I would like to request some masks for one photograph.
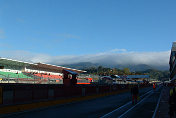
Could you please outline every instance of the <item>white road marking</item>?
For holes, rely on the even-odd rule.
[[[157,110],[158,110],[159,105],[161,97],[161,96],[163,89],[162,90],[160,94],[160,96],[158,100],[157,105],[156,107],[153,115],[152,118],[155,118]]]
[[[108,113],[101,117],[99,118],[105,118],[109,116],[113,113],[116,112],[121,109],[130,104],[131,104],[131,101],[129,101],[129,102],[118,108]],[[146,93],[140,96],[140,98],[141,98],[147,94],[148,94],[154,90],[151,90]]]

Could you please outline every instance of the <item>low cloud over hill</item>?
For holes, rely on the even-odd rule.
[[[154,68],[162,70],[167,70],[169,67],[169,61],[170,51],[154,52],[129,52],[124,49],[113,49],[113,50],[101,53],[96,54],[76,55],[69,55],[57,56],[53,56],[45,54],[40,54],[23,51],[1,51],[0,53],[1,57],[3,57],[21,60],[35,63],[40,62],[58,65],[68,65],[83,62],[90,62],[94,64],[110,66],[112,67],[118,65],[122,66],[126,65],[131,66],[144,65],[148,67]]]

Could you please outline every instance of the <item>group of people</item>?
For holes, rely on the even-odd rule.
[[[175,87],[171,89],[170,88],[170,92],[169,95],[170,93],[169,98],[169,112],[170,118],[174,118],[176,115],[176,87]]]
[[[136,104],[138,102],[139,96],[138,97],[139,93],[139,89],[138,85],[133,85],[131,88],[132,102],[132,104]],[[153,85],[153,89],[155,92],[156,87],[156,83],[154,83]]]

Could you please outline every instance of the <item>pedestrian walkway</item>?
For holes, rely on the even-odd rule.
[[[157,111],[156,118],[169,118],[169,113],[168,115],[169,111],[169,101],[168,103],[169,97],[169,92],[170,88],[168,87],[163,87],[163,90],[161,94],[161,97],[158,110]]]

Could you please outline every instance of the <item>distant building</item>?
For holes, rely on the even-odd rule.
[[[171,51],[169,65],[170,63],[170,78],[172,82],[175,82],[176,80],[176,42],[173,42]]]

